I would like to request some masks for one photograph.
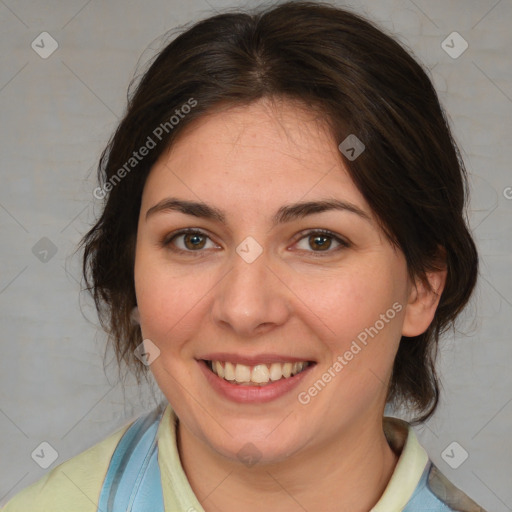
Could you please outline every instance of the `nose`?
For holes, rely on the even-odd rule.
[[[279,276],[277,271],[271,268],[269,260],[264,251],[257,259],[249,263],[236,253],[232,255],[230,268],[214,289],[215,296],[212,311],[213,321],[224,329],[229,329],[238,337],[250,338],[267,332],[285,323],[290,316],[292,293],[285,283],[283,276]]]

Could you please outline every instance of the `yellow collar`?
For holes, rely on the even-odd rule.
[[[388,512],[392,510],[398,512],[404,508],[416,489],[428,460],[428,455],[418,441],[414,431],[408,423],[400,419],[389,417],[383,417],[384,432],[389,443],[394,452],[399,454],[399,459],[393,474],[383,494],[377,504],[369,512]],[[190,485],[180,461],[176,440],[176,431],[177,417],[169,404],[161,420],[158,431],[159,454],[158,459],[162,477],[162,485],[165,509],[204,512]]]

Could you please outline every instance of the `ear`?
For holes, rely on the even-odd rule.
[[[426,274],[428,285],[425,281],[418,278],[411,285],[408,301],[405,310],[404,321],[402,329],[402,335],[408,337],[418,336],[426,331],[432,322],[442,293],[446,282],[447,270],[445,265],[442,270],[431,271]]]

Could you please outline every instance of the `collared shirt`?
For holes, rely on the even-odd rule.
[[[385,416],[383,423],[387,441],[399,458],[390,481],[378,502],[369,512],[486,512],[447,480],[432,462],[423,448],[419,443],[412,427],[405,421]],[[113,452],[131,423],[96,445],[56,467],[42,478],[13,497],[3,508],[1,512],[97,512],[99,497]],[[158,459],[165,512],[205,512],[190,485],[180,461],[176,439],[177,416],[168,404],[160,419],[156,436],[158,451]]]

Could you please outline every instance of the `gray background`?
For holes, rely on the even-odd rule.
[[[0,189],[0,312],[2,340],[0,383],[0,505],[56,465],[88,448],[156,403],[147,385],[139,389],[129,378],[124,388],[118,381],[111,353],[103,365],[104,341],[90,298],[80,292],[80,262],[72,250],[100,210],[92,195],[98,157],[124,109],[127,86],[139,62],[146,62],[160,45],[157,37],[178,25],[209,15],[222,8],[259,4],[210,0],[155,0],[143,1],[56,0],[50,1],[0,0],[0,153],[2,158]],[[471,176],[472,196],[470,218],[482,259],[479,287],[456,332],[448,335],[442,345],[439,362],[444,385],[441,407],[431,421],[416,429],[421,441],[442,471],[490,512],[512,511],[512,379],[509,365],[512,358],[512,256],[512,174],[510,170],[512,119],[512,2],[508,0],[366,0],[348,4],[398,36],[431,71],[431,75],[447,111]],[[46,470],[39,468],[30,455],[45,440],[58,451],[58,459]],[[60,47],[44,60],[30,46],[43,30],[49,32]],[[461,57],[451,58],[440,45],[455,30],[470,44]],[[441,454],[455,440],[470,456],[455,470],[449,466]],[[452,461],[461,457],[461,447],[448,452]]]

